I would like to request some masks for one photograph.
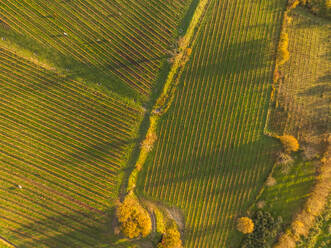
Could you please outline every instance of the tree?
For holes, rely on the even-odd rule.
[[[279,138],[284,148],[285,152],[289,152],[287,153],[298,151],[299,147],[299,144],[296,138],[290,135],[282,135],[284,136],[280,136]]]
[[[158,244],[157,248],[182,248],[182,242],[180,238],[180,234],[178,230],[174,227],[171,227],[167,228],[165,233],[163,234],[162,238],[161,243]]]
[[[150,217],[147,212],[139,203],[136,199],[129,195],[125,197],[123,202],[118,204],[118,207],[116,213],[118,219],[121,225],[121,230],[125,236],[131,238],[135,238],[140,236],[140,235],[144,237],[148,235],[151,231],[152,226]]]
[[[300,2],[299,0],[290,0],[288,3],[287,11],[288,10],[290,10],[296,8],[297,6]]]
[[[237,224],[237,230],[245,234],[248,234],[253,232],[254,230],[254,225],[253,221],[250,218],[246,217],[242,217],[238,219]]]

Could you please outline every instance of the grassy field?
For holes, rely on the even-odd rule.
[[[213,0],[210,4],[204,23],[193,51],[191,60],[181,80],[181,87],[177,92],[172,107],[162,120],[158,132],[159,138],[152,154],[148,159],[138,181],[138,191],[143,196],[177,206],[185,211],[185,247],[234,247],[240,240],[236,236],[231,244],[228,238],[236,233],[234,226],[235,218],[243,213],[259,189],[272,165],[271,153],[275,144],[272,139],[263,135],[271,88],[275,54],[280,28],[281,18],[286,1],[264,1],[228,0],[223,1]]]
[[[331,21],[311,15],[308,10],[298,8],[290,12],[291,22],[286,29],[289,36],[289,45],[290,59],[284,65],[279,68],[280,72],[280,79],[276,89],[274,109],[268,126],[271,131],[281,134],[286,133],[294,135],[304,142],[307,138],[317,136],[330,130],[330,109],[331,89],[330,84],[331,80],[330,71],[331,60],[330,51],[329,33],[331,25]]]
[[[276,181],[275,185],[271,186],[267,186],[258,201],[264,201],[265,205],[263,208],[274,216],[282,216],[284,225],[289,225],[292,221],[293,215],[300,210],[311,190],[315,182],[315,177],[316,169],[312,161],[302,161],[302,159],[297,156],[295,163],[284,170],[281,165],[277,166],[272,176]]]
[[[174,42],[179,24],[191,0],[178,0],[170,1],[152,0],[148,1],[140,0],[116,0],[112,1],[100,0],[86,0],[82,1],[60,0],[50,1],[34,0],[16,1],[0,1],[0,37],[14,44],[31,51],[33,56],[47,60],[72,77],[82,77],[87,82],[100,88],[109,89],[127,97],[136,97],[149,95],[156,79],[162,59],[167,57],[165,50]],[[183,28],[187,25],[183,22]]]
[[[114,201],[118,194],[121,171],[135,142],[138,125],[142,117],[142,112],[139,106],[121,102],[114,98],[93,92],[84,85],[64,78],[56,73],[48,71],[0,47],[0,207],[0,235],[19,247],[103,247],[110,242],[106,235],[111,227],[109,218]]]

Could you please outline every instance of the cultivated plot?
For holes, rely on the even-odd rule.
[[[31,0],[17,1],[0,1],[0,21],[5,27],[0,28],[0,36],[32,51],[38,56],[50,60],[62,69],[93,83],[102,83],[103,86],[126,96],[141,95],[148,95],[155,81],[160,65],[161,59],[165,57],[166,51],[173,42],[176,30],[186,8],[190,1],[186,0],[163,1],[159,0],[114,0],[110,1],[104,0],[83,0],[79,1],[63,0],[47,1],[39,0],[29,1]]]
[[[263,134],[271,89],[276,49],[280,30],[281,19],[286,1],[271,0],[265,1],[229,0],[221,1],[215,0],[211,2],[197,41],[193,50],[191,60],[181,79],[181,87],[177,92],[172,107],[161,122],[158,132],[159,138],[155,148],[139,178],[139,191],[147,197],[178,206],[184,210],[186,223],[184,238],[186,247],[231,247],[227,241],[234,228],[234,221],[246,208],[260,188],[261,184],[272,165],[271,154],[273,142]]]
[[[103,236],[109,228],[109,212],[118,193],[119,173],[125,162],[132,146],[138,124],[141,119],[141,112],[139,107],[125,103],[113,98],[92,92],[82,84],[68,80],[54,73],[46,70],[4,49],[0,49],[0,198],[0,235],[20,247],[99,247],[106,242]]]

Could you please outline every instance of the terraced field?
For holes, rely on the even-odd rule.
[[[71,75],[82,77],[93,83],[100,83],[105,87],[126,96],[131,96],[135,93],[141,95],[148,95],[156,79],[161,60],[166,54],[165,50],[173,43],[176,30],[185,10],[191,1],[185,0],[164,1],[160,0],[114,0],[110,1],[104,0],[82,0],[78,1],[66,0],[45,1],[41,0],[20,0],[0,1],[0,22],[8,27],[0,29],[1,37],[33,51],[35,55],[50,60],[66,72],[70,71]]]
[[[109,231],[109,212],[113,204],[113,199],[118,196],[119,174],[134,141],[137,127],[141,119],[140,108],[132,104],[122,102],[114,98],[93,92],[80,83],[68,80],[53,72],[48,71],[2,48],[0,52],[0,198],[0,237],[4,237],[19,247],[103,247],[110,242],[104,234]]]
[[[234,247],[240,241],[240,237],[231,238],[234,233],[234,219],[243,213],[255,196],[272,165],[271,154],[274,143],[263,134],[271,89],[275,55],[280,29],[281,17],[287,1],[269,0],[256,1],[238,0],[212,0],[193,51],[191,60],[181,79],[181,87],[177,92],[171,109],[162,120],[158,133],[159,137],[153,153],[148,159],[140,176],[138,184],[140,193],[146,197],[165,202],[183,209],[185,216],[185,247]]]

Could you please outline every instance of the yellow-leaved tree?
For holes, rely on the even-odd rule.
[[[140,204],[137,199],[130,195],[125,197],[123,202],[118,204],[116,214],[119,221],[121,225],[121,230],[125,236],[131,238],[135,238],[140,236],[145,237],[151,232],[152,226],[150,217],[148,213]]]
[[[242,217],[237,220],[237,230],[245,234],[248,234],[253,232],[254,230],[254,224],[252,220],[250,218],[246,217]]]
[[[157,248],[182,248],[182,242],[180,238],[180,234],[178,230],[174,227],[168,227],[162,237],[162,239],[160,243],[158,244]]]

